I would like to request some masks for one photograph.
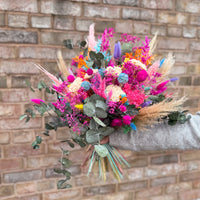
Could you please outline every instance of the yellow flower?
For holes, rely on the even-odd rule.
[[[83,104],[77,104],[74,106],[78,109],[82,110],[83,108]]]

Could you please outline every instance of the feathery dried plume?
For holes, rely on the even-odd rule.
[[[60,72],[61,72],[66,80],[67,80],[68,75],[70,75],[69,70],[68,72],[67,67],[63,58],[61,51],[58,51],[57,54],[58,59],[57,62]]]
[[[153,55],[154,52],[156,48],[157,44],[157,38],[158,32],[156,32],[154,36],[150,42],[149,46],[150,46],[149,54],[152,55]]]
[[[62,81],[58,80],[55,76],[50,73],[41,66],[38,64],[34,64],[37,68],[47,75],[56,85],[57,87],[61,85],[62,83]]]
[[[154,125],[160,117],[162,115],[166,115],[170,112],[176,111],[180,109],[180,107],[186,100],[186,98],[184,97],[178,100],[173,99],[173,100],[169,102],[163,101],[159,103],[155,104],[151,106],[147,107],[141,109],[139,115],[137,115],[134,119],[134,121],[136,125],[139,129],[145,129],[145,127]]]
[[[96,44],[94,33],[94,26],[95,24],[94,23],[90,25],[89,30],[88,43],[88,47],[92,50],[94,51],[95,49],[93,48],[97,45]]]
[[[146,65],[141,62],[140,61],[135,59],[131,59],[130,62],[137,66],[139,66],[145,70],[147,70],[147,69]]]
[[[175,60],[172,54],[173,53],[169,53],[163,64],[161,68],[158,69],[158,72],[162,74],[161,78],[163,79],[168,75],[169,75],[173,66],[175,62]]]

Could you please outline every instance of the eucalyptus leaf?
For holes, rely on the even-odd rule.
[[[96,102],[95,106],[104,110],[105,112],[107,108],[107,107],[105,102],[101,100],[96,100]]]
[[[39,136],[36,136],[36,138],[37,144],[41,144],[42,140],[43,139]]]
[[[99,52],[99,53],[96,54],[96,57],[99,61],[100,60],[104,59],[104,55],[103,54]]]
[[[89,55],[92,60],[94,60],[96,57],[97,56],[95,52],[94,51],[90,51]]]
[[[64,40],[63,42],[66,48],[67,47],[69,49],[73,49],[73,45],[74,47],[72,40],[70,39],[66,39],[68,40]]]
[[[66,158],[61,158],[61,160],[60,161],[62,165],[66,168],[70,167],[71,163],[72,162],[68,159]]]
[[[83,110],[84,114],[90,117],[92,117],[95,113],[95,107],[93,103],[89,102],[85,104],[84,103]]]
[[[22,120],[28,116],[26,114],[22,114],[24,115],[21,115],[19,119]]]
[[[105,157],[109,154],[108,149],[103,145],[101,145],[97,144],[99,145],[94,145],[95,150],[100,157]]]
[[[96,116],[99,118],[106,118],[107,116],[107,111],[106,113],[103,109],[99,108],[96,108],[95,111]]]
[[[100,125],[104,127],[106,127],[106,126],[100,119],[95,116],[93,116],[93,119]]]
[[[103,138],[101,137],[100,137],[97,131],[92,130],[88,130],[86,133],[86,139],[87,143],[92,144],[94,144],[98,142]]]
[[[100,134],[104,136],[108,136],[112,134],[113,133],[115,129],[112,127],[103,127],[99,129]]]
[[[90,122],[89,127],[91,128],[89,129],[94,129],[98,128],[98,124],[93,120],[95,119],[91,119]]]

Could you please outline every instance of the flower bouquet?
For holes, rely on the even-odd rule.
[[[57,101],[48,103],[40,99],[31,99],[34,104],[34,109],[39,112],[42,117],[46,112],[54,116],[54,120],[50,123],[46,123],[45,128],[44,135],[49,135],[49,130],[57,130],[58,127],[68,126],[71,130],[71,140],[63,141],[68,143],[73,148],[75,142],[82,147],[87,147],[84,165],[88,164],[88,175],[92,170],[94,163],[98,163],[99,171],[99,176],[106,180],[106,172],[107,168],[111,170],[119,181],[123,178],[123,168],[129,165],[124,156],[115,147],[111,146],[107,143],[102,144],[103,138],[115,133],[115,129],[122,128],[121,134],[126,134],[133,130],[133,132],[151,125],[160,120],[165,119],[172,125],[178,122],[183,123],[187,120],[184,112],[179,109],[184,100],[183,98],[178,100],[173,99],[171,94],[166,92],[168,84],[176,80],[176,78],[168,79],[167,77],[174,63],[172,53],[159,61],[153,53],[156,46],[156,34],[151,41],[146,37],[141,43],[140,38],[126,34],[122,34],[120,40],[113,42],[114,30],[110,28],[105,30],[101,36],[96,40],[94,34],[94,23],[89,27],[89,35],[86,41],[81,41],[79,44],[81,51],[80,55],[72,58],[71,67],[67,67],[60,52],[58,52],[58,64],[60,72],[57,76],[53,75],[46,71],[42,66],[35,65],[52,80],[52,86],[47,86],[43,81],[38,84],[39,91],[44,88],[46,92],[57,95]],[[65,188],[70,186],[65,183],[70,177],[70,172],[64,168],[69,167],[70,163],[67,157],[62,156],[61,161],[63,169],[55,169],[55,172],[64,174],[67,178],[58,182],[58,188]],[[35,112],[31,109],[27,109],[25,114],[20,117],[29,121],[30,117],[35,117]],[[32,145],[36,150],[43,139],[38,135]],[[67,48],[73,49],[73,45],[72,40],[67,40],[63,42]],[[62,149],[64,155],[69,155],[68,151]],[[31,85],[28,84],[31,89]]]

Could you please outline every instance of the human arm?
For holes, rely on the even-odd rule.
[[[170,150],[175,149],[179,150],[196,149],[200,149],[200,111],[195,115],[191,115],[191,119],[183,124],[177,124],[173,126],[168,125],[166,121],[158,124],[146,131],[132,131],[127,134],[124,134],[122,129],[117,130],[116,132],[109,136],[109,145],[117,147],[121,149],[136,151],[155,150]]]

